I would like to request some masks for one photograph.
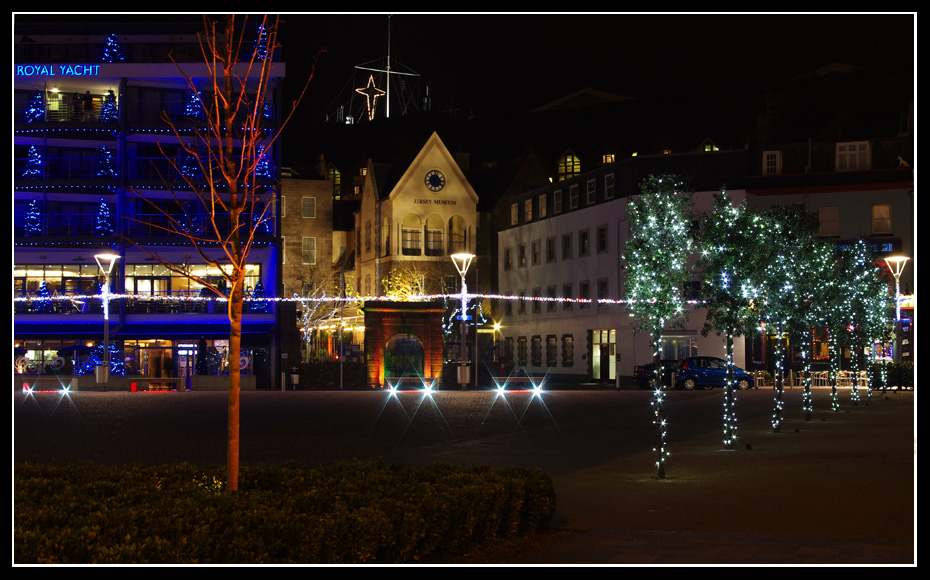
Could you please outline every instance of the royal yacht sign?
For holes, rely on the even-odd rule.
[[[101,65],[48,64],[34,65],[22,64],[20,65],[15,65],[15,76],[20,77],[63,76],[99,76]]]

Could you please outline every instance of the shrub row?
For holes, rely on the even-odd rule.
[[[896,363],[878,363],[872,364],[869,370],[869,375],[871,388],[875,390],[896,388],[901,389],[914,389],[914,370],[912,362],[898,362]]]
[[[342,463],[310,470],[295,464],[243,466],[237,494],[223,491],[223,466],[198,467],[187,464],[155,467],[137,465],[109,466],[86,462],[67,464],[15,464],[14,471],[14,563],[405,563],[439,559],[481,543],[547,529],[556,508],[552,480],[540,470],[517,467],[496,471],[483,466],[455,466],[439,463],[416,471],[407,464],[386,464],[377,460]]]

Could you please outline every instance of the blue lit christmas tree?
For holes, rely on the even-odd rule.
[[[266,293],[261,280],[258,280],[251,294],[252,300],[250,308],[251,312],[265,313],[270,311],[269,303],[264,300]]]
[[[29,201],[26,212],[24,228],[26,235],[38,235],[42,233],[43,227],[43,221],[38,201],[34,199]]]
[[[106,236],[112,235],[114,229],[113,227],[109,205],[105,203],[103,199],[101,199],[96,218],[95,229],[95,235]]]
[[[28,151],[28,155],[26,164],[26,168],[23,173],[23,177],[41,177],[44,172],[44,163],[41,155],[35,145],[31,145]]]
[[[97,177],[112,178],[116,178],[116,171],[114,165],[113,153],[105,147],[102,147],[100,151],[100,161],[97,173]]]
[[[27,122],[31,123],[43,121],[45,116],[45,104],[43,94],[39,91],[35,91],[31,97],[24,114]]]
[[[34,309],[36,312],[45,313],[52,312],[52,307],[51,294],[48,288],[46,280],[42,280],[34,301]]]
[[[116,98],[113,91],[109,90],[104,97],[100,115],[100,121],[105,122],[114,122],[118,121],[118,112],[116,104]]]
[[[271,166],[270,162],[265,154],[265,150],[263,146],[260,146],[258,152],[258,160],[255,173],[257,177],[264,178],[271,178]]]
[[[117,41],[117,34],[111,34],[107,36],[102,58],[102,62],[111,63],[124,60],[122,55],[122,51]]]
[[[261,60],[265,60],[269,58],[269,48],[274,48],[269,46],[268,30],[262,24],[259,29],[254,50],[255,55]]]
[[[200,92],[188,91],[188,100],[185,109],[185,115],[188,119],[195,120],[203,119],[203,108],[204,106],[201,101],[202,95]]]

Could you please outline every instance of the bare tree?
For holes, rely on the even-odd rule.
[[[239,456],[239,405],[241,329],[247,259],[256,237],[271,220],[276,199],[275,190],[260,179],[260,169],[265,153],[270,151],[302,98],[313,76],[312,71],[298,98],[292,102],[290,111],[276,127],[264,127],[267,112],[271,106],[273,56],[277,47],[278,17],[263,17],[257,38],[248,36],[246,24],[249,18],[229,15],[216,18],[204,15],[204,33],[197,34],[206,71],[203,87],[172,58],[194,98],[200,122],[192,127],[178,123],[163,112],[162,117],[174,134],[182,152],[180,157],[173,155],[159,143],[159,148],[181,188],[168,187],[182,214],[171,213],[144,195],[134,192],[154,209],[155,219],[145,224],[151,228],[183,239],[193,246],[203,262],[219,270],[225,289],[193,273],[188,264],[178,264],[161,256],[157,250],[140,248],[170,270],[194,281],[227,300],[227,313],[230,324],[227,456],[227,490],[238,490]]]

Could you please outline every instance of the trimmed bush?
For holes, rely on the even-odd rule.
[[[547,530],[556,507],[552,481],[542,471],[516,467],[498,471],[479,466],[435,464],[418,471],[405,464],[386,464],[378,460],[341,463],[309,470],[295,464],[244,466],[241,471],[239,492],[225,492],[222,466],[197,467],[186,464],[152,467],[137,465],[111,466],[85,462],[69,464],[15,464],[14,469],[14,563],[126,564],[206,563],[211,564],[282,563],[403,563],[431,560],[492,540]]]

